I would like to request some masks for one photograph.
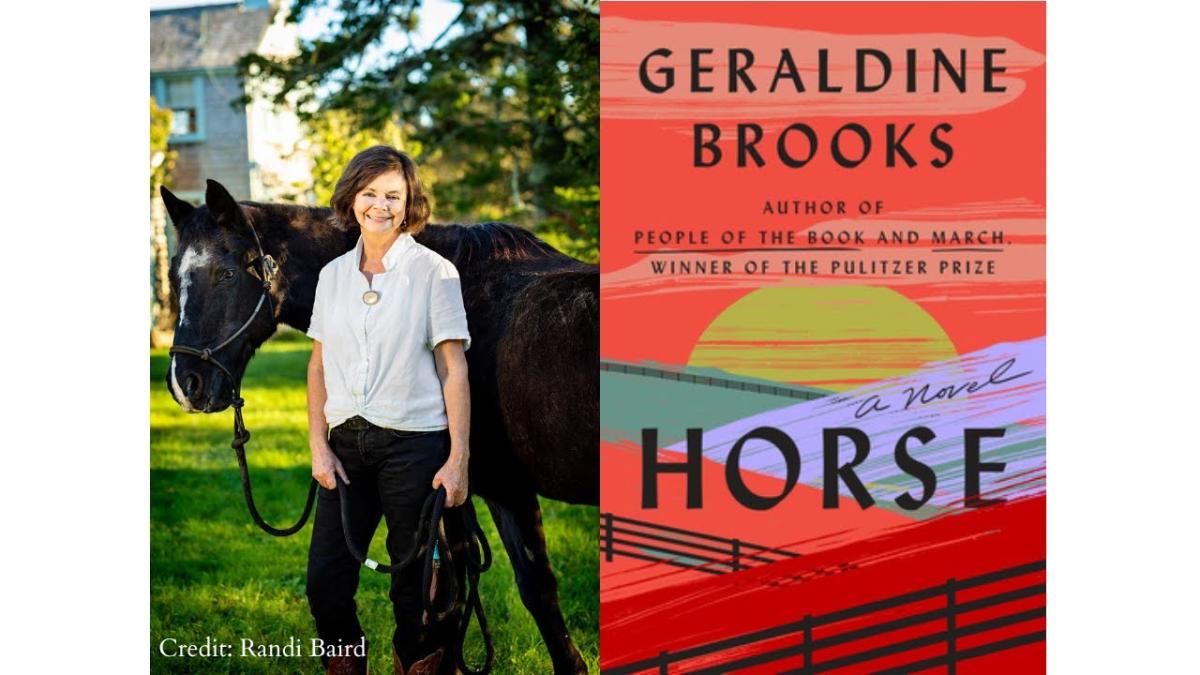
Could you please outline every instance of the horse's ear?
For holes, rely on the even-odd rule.
[[[177,197],[164,186],[160,186],[160,194],[172,222],[177,229],[183,221],[195,208],[193,205]]]
[[[208,178],[205,200],[210,212],[218,223],[224,225],[232,225],[240,222],[241,208],[229,192],[218,182]]]

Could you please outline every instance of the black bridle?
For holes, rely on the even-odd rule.
[[[335,473],[345,541],[349,551],[364,566],[386,574],[394,574],[411,564],[424,553],[423,584],[423,607],[428,617],[440,623],[453,611],[460,596],[454,562],[441,524],[447,491],[441,486],[425,500],[411,547],[401,561],[383,565],[363,555],[351,539],[347,497],[341,477]],[[262,530],[276,537],[290,536],[302,528],[310,517],[318,485],[315,477],[311,480],[303,512],[298,521],[288,528],[276,528],[265,522],[259,513],[253,497],[245,449],[251,435],[244,423],[242,411],[245,403],[240,394],[241,380],[214,355],[244,333],[258,316],[264,305],[268,305],[268,316],[273,316],[274,308],[270,293],[273,281],[279,270],[275,259],[266,253],[252,224],[247,223],[254,237],[258,255],[247,267],[256,266],[260,272],[262,293],[252,313],[234,333],[212,348],[198,348],[175,344],[169,350],[170,355],[187,354],[213,364],[227,376],[231,384],[234,425],[231,446],[237,457],[244,497],[252,519]],[[478,523],[470,497],[458,510],[462,517],[466,547],[465,561],[468,586],[455,656],[459,669],[470,675],[484,675],[490,672],[494,662],[494,648],[478,592],[478,578],[491,566],[491,553],[485,536]],[[473,613],[477,617],[485,647],[485,665],[478,671],[470,669],[465,662],[464,649],[466,634]],[[451,580],[451,590],[442,606],[434,606],[433,590],[439,551],[444,557],[447,570],[444,576]]]
[[[215,354],[230,344],[245,332],[257,318],[264,305],[268,305],[268,316],[273,315],[274,309],[270,294],[272,283],[278,272],[278,266],[273,257],[265,253],[254,226],[246,222],[254,237],[258,255],[249,265],[259,267],[262,287],[262,293],[253,311],[243,324],[231,335],[212,348],[199,348],[175,344],[169,350],[169,355],[184,354],[198,357],[202,360],[213,364],[227,376],[231,384],[234,417],[233,438],[230,444],[237,457],[245,501],[254,523],[269,534],[279,537],[292,535],[303,527],[310,515],[318,486],[315,477],[310,483],[304,509],[299,521],[284,529],[276,528],[265,522],[259,513],[253,498],[245,451],[245,446],[251,435],[244,423],[242,411],[244,400],[240,394],[241,381],[228,367],[216,358]]]

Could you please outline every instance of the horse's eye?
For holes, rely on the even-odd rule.
[[[230,268],[226,268],[220,272],[219,279],[223,281],[228,280],[233,278],[235,274],[234,270]]]

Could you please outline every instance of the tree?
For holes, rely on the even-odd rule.
[[[398,124],[417,159],[437,176],[433,191],[439,219],[504,219],[530,227],[565,251],[594,260],[598,249],[599,158],[598,95],[599,19],[595,1],[537,0],[526,2],[482,2],[464,0],[451,24],[424,49],[411,43],[419,18],[420,0],[297,0],[291,21],[301,21],[307,13],[329,8],[339,18],[322,37],[302,43],[296,56],[280,62],[257,54],[244,57],[241,66],[250,86],[282,105],[289,93],[299,97],[302,114],[312,120],[336,110],[348,115],[359,130],[378,130]]]
[[[151,307],[152,318],[151,347],[169,346],[177,314],[169,282],[169,256],[166,232],[164,207],[159,194],[159,188],[168,181],[174,162],[176,153],[168,148],[172,116],[172,110],[158,107],[155,100],[150,98],[150,199],[151,211],[150,226],[151,260],[153,297]]]
[[[376,129],[360,127],[351,114],[340,110],[332,110],[308,118],[305,123],[306,133],[312,145],[313,175],[313,190],[317,204],[326,205],[330,203],[336,183],[349,160],[358,152],[373,145],[384,144],[399,148],[415,156],[422,154],[420,145],[407,140],[403,126],[396,120],[389,120]],[[421,167],[421,180],[428,186],[430,182],[429,173],[426,167]]]

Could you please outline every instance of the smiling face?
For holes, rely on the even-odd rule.
[[[381,234],[400,228],[405,219],[407,186],[404,176],[398,171],[390,171],[378,175],[356,194],[353,209],[355,217],[361,228],[365,231]]]
[[[351,159],[336,184],[330,203],[334,213],[334,223],[343,230],[358,226],[362,231],[374,234],[402,231],[416,236],[422,231],[430,216],[430,202],[423,190],[416,166],[411,157],[391,147],[380,145],[361,151]]]

